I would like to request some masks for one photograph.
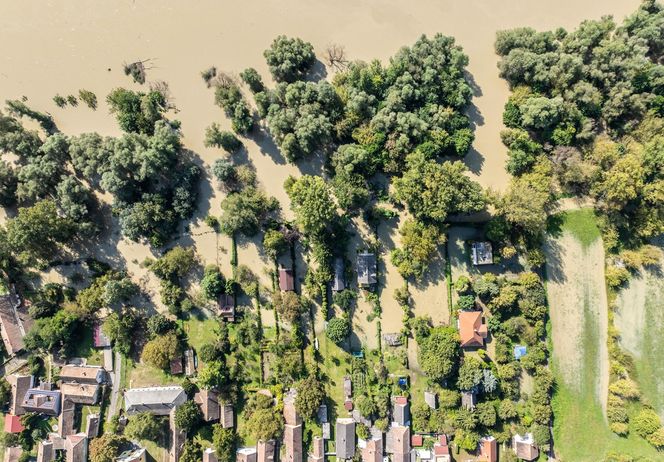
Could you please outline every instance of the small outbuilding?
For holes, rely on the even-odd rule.
[[[430,408],[435,410],[437,407],[437,394],[433,392],[428,391],[424,391],[424,399],[426,403]]]
[[[477,403],[477,394],[472,391],[464,391],[461,395],[461,399],[462,407],[470,410],[474,409]]]
[[[518,434],[514,435],[512,441],[512,447],[517,457],[526,461],[533,461],[539,457],[539,450],[534,441],[532,433],[527,433],[523,436]]]
[[[232,322],[235,320],[235,300],[233,294],[221,294],[218,299],[217,311],[217,315],[227,321]]]
[[[474,266],[488,265],[493,264],[493,258],[492,247],[491,243],[487,241],[481,242],[473,242],[471,245],[472,261]]]
[[[522,357],[526,355],[527,351],[527,347],[523,345],[516,345],[514,348],[514,358],[517,360],[521,359]]]
[[[281,291],[295,291],[295,286],[294,275],[292,270],[284,267],[279,267],[279,287]]]
[[[334,262],[334,277],[332,285],[332,290],[336,292],[341,291],[345,289],[344,276],[344,262],[341,257],[337,257]]]

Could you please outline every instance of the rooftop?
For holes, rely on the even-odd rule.
[[[487,327],[482,318],[482,311],[460,311],[458,315],[458,323],[461,346],[464,347],[482,347],[484,344],[484,339],[487,337],[488,333]]]
[[[22,304],[16,293],[12,293],[0,296],[0,333],[7,352],[10,356],[24,349],[25,346],[23,338],[33,325],[33,319],[29,314],[26,306]]]

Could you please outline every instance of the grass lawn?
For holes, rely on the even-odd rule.
[[[557,235],[563,228],[571,233],[581,244],[583,248],[587,248],[597,239],[601,237],[594,211],[592,208],[583,208],[576,210],[568,211],[557,214],[549,218],[548,228],[548,232],[553,235]]]
[[[129,386],[132,388],[152,386],[160,386],[178,383],[182,380],[181,379],[170,375],[159,369],[144,363],[135,363],[129,375]]]
[[[93,337],[93,329],[83,326],[81,331],[79,333],[72,356],[86,358],[88,365],[102,365],[103,361],[102,350],[94,348]]]
[[[564,375],[554,359],[553,370],[558,380],[552,403],[554,414],[554,447],[561,460],[579,462],[600,460],[609,452],[646,457],[656,460],[662,460],[661,455],[644,440],[634,434],[624,439],[610,431],[597,395],[598,365],[600,333],[598,320],[593,316],[593,308],[589,305],[595,298],[586,295],[579,304],[579,309],[583,310],[583,325],[582,348],[584,355],[581,366],[579,386],[571,386],[563,380]],[[578,240],[583,248],[587,248],[601,236],[592,209],[582,209],[560,214],[552,218],[550,225],[550,232],[568,231]]]
[[[324,334],[319,337],[319,351],[323,358],[322,372],[326,375],[328,388],[327,392],[332,404],[328,409],[330,421],[333,422],[337,416],[343,416],[347,413],[343,407],[345,399],[343,389],[343,376],[351,374],[351,355],[333,342],[328,339]]]
[[[194,349],[199,350],[202,345],[215,342],[216,336],[216,330],[219,322],[215,319],[206,317],[204,313],[196,311],[198,312],[192,312],[190,318],[184,321],[179,321],[188,337],[189,343]]]

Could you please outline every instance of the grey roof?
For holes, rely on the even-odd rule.
[[[461,394],[462,407],[466,408],[471,410],[474,409],[477,402],[477,398],[476,393],[475,393],[471,391],[466,391]]]
[[[4,295],[0,296],[0,331],[7,353],[11,356],[24,349],[25,345],[23,338],[33,325],[33,320],[29,313],[27,308],[22,302],[13,290],[11,294]]]
[[[135,388],[127,390],[124,394],[125,409],[129,414],[133,414],[143,412],[149,412],[158,415],[168,415],[172,409],[184,403],[187,399],[186,394],[181,386],[165,386],[163,387],[155,387]]]
[[[334,262],[334,278],[332,286],[332,291],[341,291],[345,289],[344,276],[344,262],[341,257],[337,257]]]
[[[430,408],[435,409],[437,408],[437,394],[433,392],[425,391],[424,394],[424,398],[425,402],[429,405]]]
[[[376,263],[376,256],[372,253],[363,252],[357,255],[357,268],[358,284],[363,286],[375,284],[377,281],[376,272],[377,274]]]
[[[400,426],[408,426],[410,423],[410,417],[409,406],[408,402],[404,403],[396,403],[396,401],[393,405],[393,422],[397,423]]]
[[[27,391],[21,403],[21,407],[30,412],[39,412],[50,415],[56,416],[60,413],[61,395],[60,391],[54,391],[32,388]]]
[[[473,242],[471,246],[472,256],[472,260],[474,265],[485,265],[492,264],[493,262],[492,246],[490,242]]]
[[[338,458],[347,459],[353,458],[355,451],[355,421],[351,418],[338,418],[336,422],[336,455]]]
[[[34,386],[34,378],[30,375],[26,376],[22,375],[13,374],[6,377],[6,380],[10,383],[12,390],[12,399],[10,403],[10,413],[16,415],[23,415],[26,411],[20,406],[25,396],[27,391]]]

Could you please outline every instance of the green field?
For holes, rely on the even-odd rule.
[[[662,334],[664,327],[664,283],[661,274],[657,271],[644,271],[643,275],[645,287],[643,297],[636,296],[628,291],[625,296],[631,304],[643,300],[643,305],[637,309],[642,310],[645,325],[637,332],[629,335],[639,339],[635,351],[629,351],[633,354],[634,362],[634,368],[633,373],[641,389],[644,403],[651,405],[660,415],[664,416],[664,354],[664,338]],[[627,310],[637,307],[628,305],[620,308]],[[634,316],[629,311],[624,316]]]
[[[595,301],[590,288],[584,287],[581,292],[585,294],[584,298],[579,304],[579,309],[583,309],[583,332],[581,346],[583,353],[582,363],[579,368],[580,378],[578,386],[569,386],[563,378],[565,373],[554,360],[553,370],[557,380],[557,384],[552,403],[554,412],[554,448],[559,459],[564,462],[601,461],[609,453],[626,454],[635,457],[647,457],[649,461],[664,460],[664,455],[658,452],[643,439],[635,435],[631,435],[626,438],[620,437],[610,431],[597,395],[598,363],[600,334],[597,319],[593,316],[590,304]],[[588,249],[595,240],[601,238],[595,217],[591,209],[582,209],[557,215],[551,221],[549,231],[552,236],[560,236],[562,232],[569,232],[579,243],[582,249]],[[557,300],[549,299],[550,309],[555,311]],[[571,284],[570,289],[574,289],[573,285],[582,281],[568,281],[564,284]],[[554,341],[553,346],[555,351],[556,345]]]

